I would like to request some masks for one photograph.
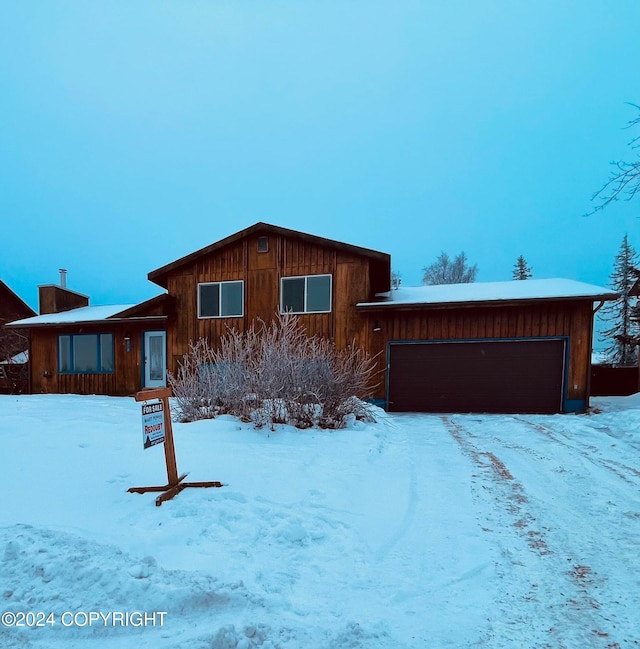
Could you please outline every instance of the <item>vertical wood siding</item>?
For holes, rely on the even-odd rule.
[[[142,382],[141,355],[144,330],[164,330],[164,325],[156,327],[147,325],[113,323],[109,327],[105,325],[88,327],[66,327],[62,329],[32,329],[31,334],[31,355],[30,359],[31,387],[33,393],[55,393],[131,395],[140,390]],[[58,374],[58,335],[96,334],[97,333],[112,333],[114,342],[114,373],[81,374]],[[125,335],[130,338],[130,352],[126,351]]]
[[[354,341],[365,346],[367,338],[365,318],[354,310],[356,303],[371,298],[369,260],[364,257],[284,236],[268,233],[268,252],[258,252],[259,232],[243,240],[234,242],[179,269],[168,276],[168,293],[175,298],[176,316],[168,338],[168,370],[175,371],[177,363],[188,350],[189,343],[201,337],[206,338],[213,347],[230,328],[243,331],[260,319],[269,325],[278,312],[280,303],[280,279],[286,277],[325,274],[332,275],[332,308],[330,313],[302,314],[299,319],[309,335],[319,335],[333,339],[338,347],[342,347]],[[197,292],[199,283],[244,280],[244,317],[197,319]]]
[[[511,306],[448,308],[421,310],[363,312],[366,320],[365,328],[370,331],[368,351],[373,354],[378,354],[378,368],[381,373],[385,371],[387,342],[391,341],[414,340],[432,341],[467,340],[490,338],[514,338],[568,336],[569,340],[569,361],[567,369],[566,397],[571,400],[587,400],[593,315],[591,301],[563,301],[559,300]],[[385,395],[384,385],[379,385],[376,391],[376,398],[383,399]],[[371,332],[376,322],[383,329],[377,333]]]

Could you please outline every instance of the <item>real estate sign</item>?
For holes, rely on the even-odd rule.
[[[164,403],[161,401],[156,403],[142,405],[143,449],[165,442],[164,413]]]

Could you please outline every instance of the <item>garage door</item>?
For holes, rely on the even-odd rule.
[[[388,408],[393,411],[437,412],[551,413],[561,412],[564,374],[565,340],[561,339],[507,341],[503,340],[432,343],[390,343],[388,375]]]

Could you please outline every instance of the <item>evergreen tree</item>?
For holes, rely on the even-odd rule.
[[[530,267],[522,255],[520,255],[517,260],[513,270],[512,277],[515,280],[524,280],[532,278],[532,271]]]
[[[478,271],[477,265],[469,266],[464,251],[451,260],[447,253],[442,252],[435,262],[427,267],[423,268],[423,283],[430,285],[465,283],[469,283],[474,282]]]
[[[630,294],[638,278],[638,255],[629,243],[627,235],[625,235],[618,253],[615,259],[610,286],[620,294],[619,298],[608,303],[601,311],[603,320],[611,324],[610,328],[603,330],[601,335],[604,342],[608,343],[605,353],[609,362],[616,365],[625,366],[634,365],[637,361],[637,347],[639,340],[638,320],[634,317],[636,308],[634,302],[636,298]]]

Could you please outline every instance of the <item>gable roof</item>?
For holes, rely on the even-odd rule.
[[[527,301],[552,300],[612,300],[618,298],[618,293],[605,288],[572,280],[559,278],[555,279],[536,279],[478,283],[468,283],[399,288],[379,295],[379,301],[358,303],[356,307],[364,309],[391,309],[462,305],[476,306],[483,304],[509,303]]]
[[[8,300],[13,301],[17,310],[26,316],[29,315],[35,315],[36,312],[29,306],[13,291],[9,287],[4,281],[0,280],[0,295],[3,301]]]
[[[390,255],[385,253],[325,238],[262,222],[253,225],[179,259],[164,266],[148,273],[149,280],[167,289],[167,275],[185,265],[191,263],[228,245],[252,235],[265,233],[295,238],[305,242],[369,258],[376,261],[390,264]]]

